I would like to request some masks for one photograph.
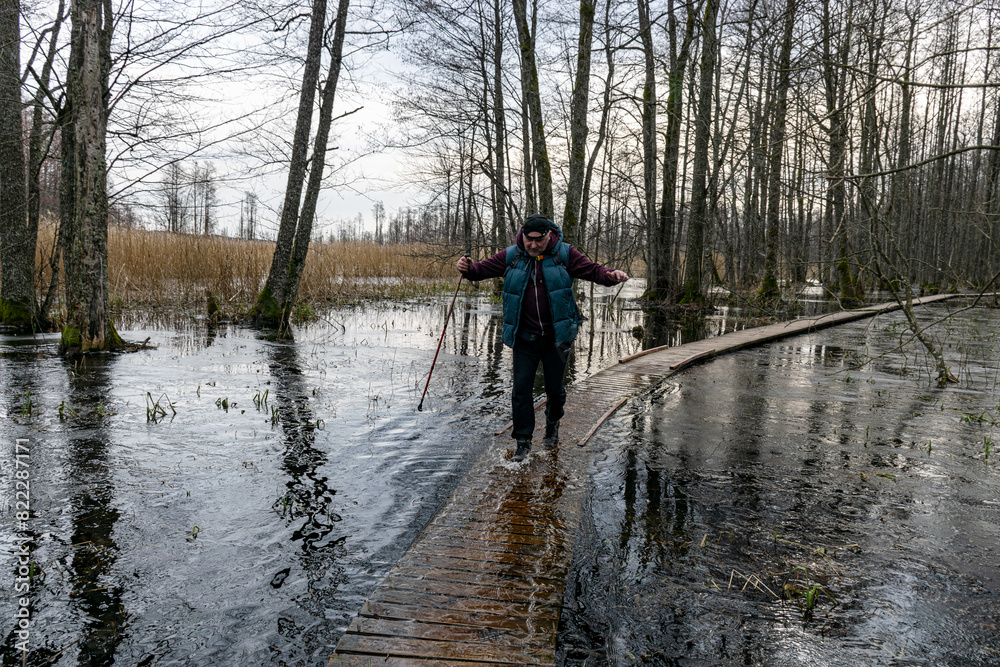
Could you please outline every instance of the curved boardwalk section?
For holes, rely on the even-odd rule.
[[[598,426],[630,397],[687,366],[727,352],[896,309],[892,303],[745,330],[710,339],[633,356],[571,387],[561,428],[561,445],[548,452],[537,444],[524,464],[514,464],[504,461],[511,439],[504,433],[497,435],[426,528],[368,599],[340,641],[328,665],[554,665],[556,637],[564,589],[579,524],[591,453],[585,445]],[[915,305],[951,298],[956,295],[942,295],[914,301]]]

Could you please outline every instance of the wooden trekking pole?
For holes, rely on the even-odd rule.
[[[428,389],[429,384],[443,340],[453,309],[464,275],[461,274],[447,313],[434,357],[425,385],[420,401],[417,407],[418,411],[422,411],[422,405]],[[466,252],[464,257],[471,257],[471,253]]]

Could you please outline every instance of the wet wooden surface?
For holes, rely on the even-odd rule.
[[[629,358],[570,387],[557,449],[545,450],[540,443],[544,420],[540,414],[531,457],[519,465],[506,460],[512,441],[506,433],[498,434],[407,552],[370,596],[340,641],[328,665],[449,666],[554,665],[559,615],[581,513],[591,455],[586,443],[599,425],[630,397],[653,387],[670,374],[727,352],[894,310],[894,303],[749,329]],[[939,295],[914,302],[925,303],[947,299],[955,295]]]

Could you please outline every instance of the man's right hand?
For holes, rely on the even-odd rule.
[[[464,274],[468,271],[472,263],[471,258],[464,256],[458,260],[456,265],[459,272]]]

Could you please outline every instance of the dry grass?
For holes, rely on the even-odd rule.
[[[226,311],[235,313],[247,308],[255,301],[269,270],[274,244],[266,242],[111,228],[109,234],[108,264],[111,296],[114,303],[124,305],[151,305],[174,306],[204,304],[207,290],[211,291]],[[315,304],[379,297],[399,298],[435,292],[452,283],[456,276],[453,261],[441,258],[442,249],[423,245],[387,246],[356,242],[319,243],[312,242],[298,295],[299,302]],[[38,266],[46,266],[52,242],[52,230],[47,227],[40,232]],[[39,280],[47,285],[49,273],[46,267]]]

